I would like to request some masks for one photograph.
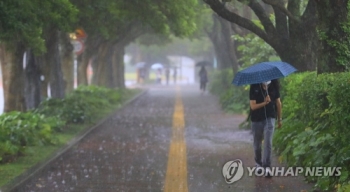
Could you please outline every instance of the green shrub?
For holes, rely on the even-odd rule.
[[[5,162],[10,161],[17,157],[17,156],[25,153],[26,146],[30,146],[50,144],[56,144],[57,140],[53,135],[52,132],[64,131],[64,127],[71,123],[82,123],[94,116],[96,111],[100,111],[100,108],[111,108],[122,101],[122,96],[128,96],[129,91],[108,89],[106,88],[94,86],[81,86],[68,95],[63,99],[57,99],[51,98],[42,102],[37,109],[25,113],[17,112],[13,112],[5,113],[0,116],[0,162]]]
[[[94,86],[80,86],[75,90],[71,93],[67,95],[64,99],[53,99],[51,98],[42,102],[36,110],[37,113],[42,114],[49,117],[58,117],[66,123],[83,123],[94,115],[94,111],[98,110],[98,108],[105,108],[109,106],[117,104],[121,99],[121,91]]]
[[[350,132],[346,130],[350,122],[350,73],[325,74],[317,75],[314,73],[309,72],[299,74],[292,75],[283,81],[284,90],[283,103],[283,115],[285,119],[282,129],[277,131],[274,135],[274,147],[276,152],[280,154],[280,160],[284,160],[291,166],[303,166],[342,167],[342,176],[338,177],[309,177],[308,180],[317,182],[315,186],[323,190],[329,190],[339,183],[344,184],[349,181],[348,175],[350,170],[350,147],[347,141],[350,136]]]
[[[35,113],[42,114],[48,117],[57,117],[62,120],[65,124],[72,122],[76,122],[82,117],[84,117],[84,113],[82,108],[81,110],[81,100],[74,101],[65,99],[49,98],[48,99],[41,102],[39,106],[35,111]],[[62,131],[62,127],[61,129],[55,131]]]
[[[12,112],[6,113],[0,116],[0,161],[5,161],[12,158],[16,156],[24,153],[26,146],[42,145],[49,144],[53,144],[57,141],[53,138],[51,127],[58,124],[52,124],[53,120],[52,119],[48,119],[41,115],[30,112],[23,113],[14,111]]]
[[[218,96],[222,95],[225,91],[229,90],[233,85],[231,83],[233,78],[233,74],[232,70],[228,69],[224,70],[217,70],[213,71],[210,75],[209,82],[209,91],[213,94],[217,96]]]
[[[110,89],[102,87],[94,86],[79,86],[76,90],[67,96],[68,97],[74,97],[76,96],[87,99],[87,100],[90,104],[99,105],[105,105],[116,104],[121,101],[122,92],[126,90],[119,89],[119,90],[114,89]],[[108,102],[106,104],[105,100],[106,101]]]
[[[209,88],[210,92],[214,94],[215,95],[219,96],[220,100],[220,103],[223,109],[228,112],[245,113],[249,112],[249,86],[239,86],[239,87],[232,85],[233,75],[232,70],[224,70],[222,71],[218,71],[214,72],[214,73],[210,79],[212,79]]]
[[[249,105],[249,86],[244,86],[240,87],[232,86],[231,88],[223,92],[220,96],[220,102],[222,106],[222,108],[226,111],[240,113],[248,113],[250,108]]]

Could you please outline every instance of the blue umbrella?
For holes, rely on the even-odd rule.
[[[256,64],[238,72],[235,76],[232,82],[234,84],[238,86],[243,85],[260,83],[284,77],[296,71],[297,71],[294,67],[289,64],[285,62],[279,61],[275,61],[273,62],[264,62]]]

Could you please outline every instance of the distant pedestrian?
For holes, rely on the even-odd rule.
[[[160,68],[158,70],[157,68],[156,75],[156,80],[157,84],[161,84],[161,80],[162,72]]]
[[[168,68],[165,69],[166,82],[167,86],[169,83],[170,69]]]
[[[203,93],[204,93],[206,89],[206,85],[208,81],[208,75],[206,70],[204,66],[202,66],[199,72],[200,84],[200,89],[202,92]]]
[[[282,106],[280,98],[279,88],[279,84],[278,80],[273,80],[263,83],[250,85],[250,90],[251,126],[253,134],[253,143],[255,158],[257,169],[260,173],[265,171],[265,176],[270,177],[269,172],[271,165],[272,142],[275,125],[276,116],[278,121],[278,128],[282,127]],[[264,139],[263,146],[263,157],[262,154],[262,142]]]
[[[174,69],[172,70],[174,70],[173,74],[173,78],[174,84],[176,84],[177,74],[177,69],[175,66]]]
[[[144,83],[145,75],[145,69],[141,68],[139,70],[140,83],[143,84]]]

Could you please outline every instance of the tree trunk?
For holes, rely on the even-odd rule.
[[[118,34],[118,39],[112,42],[104,42],[101,37],[88,37],[88,43],[86,43],[86,47],[89,51],[88,50],[88,55],[93,56],[94,60],[92,61],[93,73],[92,83],[96,85],[110,87],[115,87],[115,80],[116,76],[112,65],[114,57],[110,56],[109,51],[113,51],[112,46],[116,44],[126,45],[135,39],[143,33],[147,32],[143,26],[137,21],[130,24],[127,30],[123,30],[122,33]],[[117,73],[120,74],[116,77],[120,79],[117,81],[117,86],[125,87],[124,82],[124,64],[119,64],[117,68],[118,68]],[[86,69],[88,62],[92,57],[86,60],[84,67],[80,71],[80,73],[86,73]],[[119,55],[124,55],[124,45],[123,50]],[[118,56],[116,60],[119,60],[121,56]],[[97,54],[94,53],[98,50]],[[122,61],[118,63],[123,63]]]
[[[318,1],[317,8],[318,6],[319,29],[321,34],[321,38],[322,42],[319,50],[320,56],[317,69],[318,73],[329,72],[341,72],[350,67],[349,65],[350,57],[348,53],[350,49],[349,41],[350,41],[349,33],[350,29],[349,18],[349,9],[348,11],[349,4],[348,0],[336,0],[332,1]]]
[[[25,111],[26,109],[25,105],[24,90],[24,78],[23,61],[24,47],[19,44],[13,46],[13,49],[9,49],[9,47],[3,44],[1,46],[1,53],[0,57],[1,59],[3,79],[4,101],[4,112],[17,111]]]
[[[49,70],[50,75],[50,79],[49,80],[51,97],[54,98],[64,98],[65,94],[64,87],[63,72],[62,74],[61,61],[59,47],[59,33],[57,30],[53,29],[49,34],[50,34],[48,37],[46,47],[47,45],[47,53],[45,54],[45,58],[47,63],[50,67],[50,72]]]
[[[38,107],[41,101],[41,82],[40,77],[41,75],[40,68],[37,63],[34,55],[32,51],[27,51],[26,53],[27,63],[26,61],[25,76],[25,80],[26,78],[25,85],[25,95],[26,105],[27,109],[33,109]]]
[[[277,42],[278,46],[273,47],[280,57],[282,61],[292,64],[299,71],[315,71],[317,63],[317,59],[318,37],[317,33],[315,28],[310,28],[310,30],[306,32],[301,31],[297,29],[295,30],[290,30],[290,39],[280,40],[276,40],[280,42]]]
[[[48,94],[48,89],[50,77],[50,65],[47,63],[44,55],[40,56],[35,56],[36,59],[35,59],[37,63],[40,68],[41,73],[42,73],[40,77],[41,83],[41,95],[44,99],[49,97]]]
[[[100,47],[98,51],[97,68],[96,77],[97,81],[97,85],[100,86],[106,86],[107,82],[106,71],[107,68],[106,63],[106,56],[108,49],[108,43],[103,43]]]
[[[125,88],[125,78],[124,74],[125,72],[124,61],[125,49],[125,45],[119,44],[114,45],[113,68],[115,83],[115,87],[120,88]]]
[[[105,86],[109,88],[115,88],[115,80],[116,76],[114,76],[113,59],[113,52],[114,52],[113,48],[114,47],[109,44],[106,51],[105,66],[106,66],[105,70],[106,84]]]
[[[68,93],[72,92],[74,89],[74,60],[73,47],[71,43],[70,44],[70,40],[65,33],[61,33],[61,37],[62,51],[61,50],[62,56],[62,69],[64,81],[65,88],[65,92]]]
[[[222,40],[224,43],[223,45],[225,46],[226,50],[225,52],[227,56],[227,61],[225,61],[229,63],[225,63],[225,66],[227,66],[227,68],[232,68],[232,69],[234,73],[238,71],[238,63],[236,55],[236,52],[234,48],[234,41],[232,38],[233,33],[231,25],[231,23],[221,18],[219,20],[221,24],[222,28],[222,34],[223,32]]]
[[[214,21],[213,31],[209,34],[209,38],[210,38],[213,44],[218,62],[218,68],[220,69],[224,69],[231,68],[235,74],[236,71],[237,73],[238,67],[238,62],[235,53],[234,46],[232,38],[231,40],[232,31],[230,23],[223,19],[213,15]]]
[[[97,76],[99,75],[97,75],[98,69],[98,61],[97,63],[98,59],[98,55],[96,55],[93,59],[92,57],[91,64],[93,72],[91,83],[91,84],[96,85],[97,85],[97,80],[98,80]]]
[[[80,54],[81,60],[81,62],[78,62],[78,85],[88,85],[87,73],[87,69],[89,62],[90,58],[91,60],[91,55],[87,52],[83,52],[81,56]]]
[[[301,18],[302,21],[295,21],[291,19],[286,20],[286,16],[281,13],[277,8],[274,8],[277,13],[276,17],[276,21],[278,21],[278,24],[276,28],[279,32],[279,36],[274,37],[274,40],[272,40],[272,45],[278,44],[278,46],[272,46],[279,55],[282,61],[288,62],[298,69],[298,71],[312,71],[316,70],[317,63],[318,57],[317,51],[319,44],[318,34],[316,28],[316,9],[314,4],[310,3],[307,10]],[[294,15],[299,16],[300,5],[294,1],[291,3],[289,3],[289,9]]]
[[[89,64],[90,60],[94,70],[92,71],[94,72],[93,77],[91,83],[97,85],[97,78],[96,80],[97,74],[97,68],[96,58],[98,58],[98,51],[96,51],[100,49],[100,46],[103,42],[102,37],[97,37],[91,36],[85,40],[85,47],[84,51],[81,56],[81,62],[78,63],[78,84],[81,85],[88,85],[87,72],[87,68]]]
[[[81,58],[81,62],[76,62],[78,63],[77,70],[78,70],[77,75],[77,84],[80,85],[88,85],[87,73],[86,72],[91,56],[87,50],[86,48],[83,53],[79,56]]]

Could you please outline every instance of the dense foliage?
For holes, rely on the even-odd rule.
[[[336,186],[339,188],[343,185],[349,184],[350,160],[350,147],[348,143],[348,139],[350,135],[347,127],[350,123],[350,88],[349,73],[341,73],[317,75],[311,72],[292,75],[283,81],[283,115],[285,120],[282,129],[276,131],[274,138],[274,147],[276,152],[280,154],[280,161],[285,161],[290,166],[317,167],[341,167],[341,177],[309,177],[308,180],[316,182],[315,186],[323,190],[329,190]]]
[[[177,36],[186,36],[192,34],[196,29],[195,19],[197,14],[198,2],[197,0],[184,1],[159,1],[155,2],[150,0],[138,1],[116,1],[110,0],[92,1],[88,2],[80,0],[71,0],[72,3],[79,9],[78,22],[87,32],[91,36],[98,36],[108,40],[113,40],[118,39],[129,33],[133,33],[133,28],[140,27],[138,30],[142,30],[144,34],[151,32],[151,31],[168,35],[172,33]]]
[[[0,162],[4,163],[15,160],[20,155],[24,155],[27,146],[43,145],[56,144],[57,140],[54,134],[56,132],[61,132],[69,129],[69,125],[73,124],[82,123],[92,118],[95,113],[101,109],[111,108],[116,106],[122,102],[123,96],[125,90],[115,90],[92,86],[80,87],[68,95],[63,99],[49,99],[42,102],[38,109],[28,112],[13,112],[5,113],[0,116]]]
[[[1,43],[11,44],[20,43],[27,48],[31,48],[37,52],[42,52],[46,49],[45,46],[44,34],[43,33],[49,25],[54,26],[61,30],[65,31],[70,30],[70,26],[75,20],[78,11],[69,0],[41,1],[43,0],[2,0],[0,4],[0,37]]]
[[[271,61],[280,60],[280,59],[277,54],[273,49],[273,48],[260,38],[254,34],[250,33],[244,36],[238,35],[234,35],[233,38],[239,45],[237,46],[237,50],[240,54],[242,56],[238,59],[241,64],[242,68],[245,68],[259,62],[266,61]]]
[[[245,113],[249,112],[249,99],[248,101],[249,86],[242,86],[238,87],[231,84],[232,80],[232,70],[224,70],[220,71],[215,71],[212,75],[209,87],[210,92],[219,97],[221,106],[225,111],[230,112],[241,113]],[[225,84],[221,82],[226,82],[226,84]]]
[[[350,163],[350,147],[348,143],[350,133],[347,129],[350,122],[350,86],[349,73],[343,73],[325,74],[317,75],[316,72],[308,72],[294,74],[281,80],[281,97],[283,105],[283,114],[284,120],[282,129],[276,130],[274,137],[274,149],[279,155],[279,160],[288,164],[288,166],[317,167],[341,167],[341,177],[335,177],[324,176],[320,177],[308,177],[309,182],[315,182],[315,187],[322,190],[330,190],[336,187],[338,191],[345,191],[350,187],[349,183]],[[215,73],[210,89],[215,94],[220,96],[220,102],[224,110],[234,112],[246,113],[249,109],[248,96],[249,85],[246,87],[226,86],[220,83],[219,78],[226,78],[227,82],[231,82],[232,74],[228,71]],[[248,124],[246,121],[244,125]]]
[[[82,123],[88,120],[93,116],[95,111],[99,108],[104,108],[110,105],[114,105],[120,101],[121,97],[120,93],[114,90],[100,87],[92,86],[88,87],[82,86],[79,87],[73,92],[69,94],[63,99],[55,99],[51,98],[42,102],[36,111],[36,112],[44,115],[50,117],[58,117],[62,120],[67,123]]]
[[[39,114],[28,112],[24,113],[18,112],[10,112],[0,116],[0,162],[2,161],[6,162],[12,160],[15,156],[23,154],[25,151],[26,146],[40,145],[49,144],[55,144],[55,139],[52,134],[53,128],[60,126],[59,119],[55,119],[49,118],[45,118],[45,116]]]

